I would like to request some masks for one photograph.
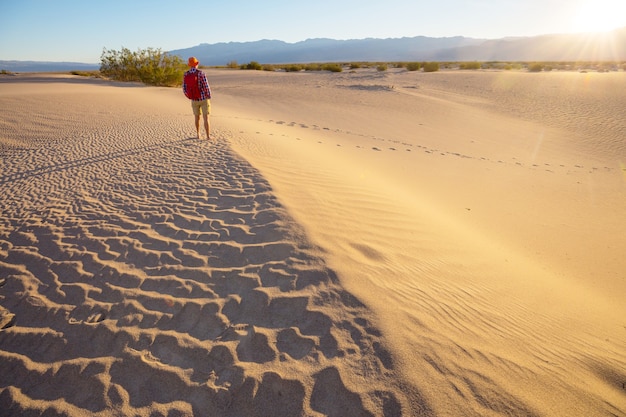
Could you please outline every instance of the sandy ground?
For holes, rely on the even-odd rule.
[[[372,416],[626,415],[626,166],[626,73],[444,71],[432,73],[362,69],[340,73],[280,73],[208,70],[213,93],[212,142],[194,139],[192,112],[181,91],[55,75],[21,75],[0,77],[0,310],[0,408],[8,415],[49,415]]]

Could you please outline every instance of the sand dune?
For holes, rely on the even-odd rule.
[[[296,219],[328,253],[327,258],[345,286],[376,312],[404,377],[415,385],[434,415],[622,415],[625,407],[623,385],[626,348],[624,341],[624,250],[626,195],[623,169],[625,126],[620,114],[626,99],[623,93],[624,74],[550,74],[463,72],[428,74],[360,72],[331,77],[300,74],[300,80],[271,74],[259,79],[261,93],[253,96],[251,88],[225,78],[235,115],[254,109],[255,114],[235,117],[231,126],[235,147],[267,177]],[[592,121],[605,120],[604,129],[593,130]],[[303,109],[294,116],[291,108]]]
[[[0,208],[0,407],[9,415],[205,415],[209,416],[590,415],[626,415],[625,241],[626,175],[625,74],[446,72],[431,74],[365,70],[335,74],[297,74],[211,70],[214,142],[194,139],[191,112],[180,91],[58,75],[0,77]]]
[[[339,285],[334,274],[280,204],[266,180],[253,167],[232,152],[224,140],[215,144],[190,138],[188,105],[168,91],[86,84],[42,83],[28,80],[3,84],[2,256],[1,260],[3,317],[11,318],[0,335],[2,415],[39,415],[47,410],[70,415],[298,415],[302,414],[349,415],[397,414],[401,406],[388,376],[389,358],[380,342],[380,333],[370,322],[371,313]],[[35,94],[18,97],[22,89],[32,89]]]

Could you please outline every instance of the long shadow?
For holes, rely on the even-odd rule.
[[[12,174],[0,176],[0,185],[6,184],[16,181],[59,171],[71,168],[75,168],[92,164],[109,161],[116,159],[140,154],[149,151],[159,149],[164,149],[177,146],[182,143],[196,141],[199,139],[193,138],[177,139],[171,142],[165,142],[153,145],[136,148],[134,149],[122,150],[80,159],[72,160],[60,163],[23,171]]]

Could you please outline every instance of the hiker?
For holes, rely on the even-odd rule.
[[[200,137],[200,115],[202,111],[205,131],[207,139],[210,139],[210,129],[209,120],[211,92],[210,87],[204,72],[198,69],[199,61],[193,56],[188,59],[189,70],[185,72],[183,80],[183,91],[186,97],[190,99],[193,112],[195,119],[195,124],[198,140]]]

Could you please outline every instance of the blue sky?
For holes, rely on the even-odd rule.
[[[199,1],[157,0],[92,1],[62,0],[0,0],[0,60],[64,61],[98,63],[103,48],[119,50],[124,47],[134,50],[152,47],[166,51],[194,46],[202,43],[237,42],[276,39],[292,43],[311,38],[351,39],[412,37],[421,35],[435,37],[462,36],[491,39],[504,37],[606,30],[626,26],[626,0],[398,0],[375,1],[365,0],[203,0]]]

